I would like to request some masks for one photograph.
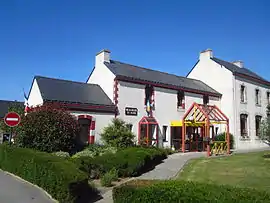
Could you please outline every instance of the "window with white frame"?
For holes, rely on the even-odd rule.
[[[179,90],[177,93],[177,108],[183,108],[184,110],[185,106],[185,96],[184,91]]]
[[[133,125],[131,124],[126,124],[126,126],[130,131],[131,133],[132,131]]]
[[[260,129],[262,117],[263,116],[257,115],[255,117],[255,122],[256,136],[259,136],[260,132]]]
[[[247,102],[247,101],[246,86],[242,84],[240,87],[240,101],[243,103]]]
[[[259,89],[255,89],[255,104],[257,105],[261,105],[261,97],[260,94],[261,96],[260,91]]]
[[[167,132],[168,126],[163,126],[163,130],[162,134],[163,138],[163,142],[167,142]]]
[[[248,123],[247,118],[248,120],[248,115],[244,113],[243,113],[241,114],[240,115],[240,129],[241,137],[244,138],[248,138]]]
[[[208,95],[204,95],[203,98],[203,104],[206,105],[209,103],[209,96]]]

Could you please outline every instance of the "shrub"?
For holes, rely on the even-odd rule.
[[[144,181],[132,181],[120,186],[113,189],[113,198],[115,203],[144,202],[161,202],[172,203],[177,202],[190,203],[195,202],[206,203],[210,202],[217,203],[234,203],[232,202],[254,203],[252,202],[263,203],[270,202],[270,195],[267,193],[262,191],[258,191],[254,189],[240,188],[225,186],[208,184],[180,181]]]
[[[224,132],[220,133],[214,137],[214,140],[217,141],[226,141],[225,138],[226,138],[226,134],[227,133]],[[229,136],[230,134],[230,148],[233,149],[234,147],[234,137],[230,132]]]
[[[127,126],[127,125],[123,120],[116,118],[117,119],[113,119],[112,124],[104,128],[103,132],[101,134],[101,138],[107,146],[108,145],[114,147],[120,148],[124,148],[129,147],[134,145],[134,140],[135,136],[130,130]]]
[[[47,191],[52,197],[56,199],[61,203],[66,203],[77,202],[83,198],[85,201],[92,198],[89,197],[90,194],[94,198],[97,194],[95,190],[89,186],[86,174],[79,170],[76,165],[68,161],[54,155],[42,152],[35,151],[30,149],[22,148],[17,148],[13,146],[4,145],[0,145],[0,168],[4,170],[14,174],[40,187]]]
[[[84,149],[84,150],[77,153],[72,156],[72,158],[89,157],[93,157],[96,156],[95,152],[91,151],[88,149]]]
[[[111,187],[112,185],[112,181],[116,181],[118,178],[118,173],[116,169],[114,168],[112,169],[108,172],[104,174],[101,178],[101,185],[107,187]]]
[[[54,155],[64,158],[69,158],[70,156],[68,152],[64,152],[61,151],[53,153]]]
[[[15,142],[18,146],[36,149],[40,151],[51,152],[61,151],[70,152],[74,149],[75,145],[75,140],[77,133],[78,135],[79,126],[75,118],[71,114],[57,106],[51,105],[43,105],[43,106],[32,109],[32,111],[25,116],[22,117],[22,133],[16,137]]]
[[[80,165],[80,169],[88,173],[90,177],[94,177],[97,178],[103,175],[108,172],[114,168],[117,170],[120,177],[124,177],[137,176],[148,170],[153,168],[153,167],[161,162],[165,157],[166,159],[166,154],[164,150],[162,150],[155,148],[132,147],[117,151],[115,154],[111,153],[107,153],[101,156],[86,159],[84,158],[77,159],[77,163]]]

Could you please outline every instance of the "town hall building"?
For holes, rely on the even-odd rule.
[[[189,151],[204,150],[199,143],[203,141],[202,123],[190,122],[185,131],[182,126],[186,126],[183,119],[192,111],[190,107],[196,104],[198,108],[207,110],[209,115],[216,110],[217,114],[210,117],[213,118],[222,117],[230,124],[226,127],[219,122],[210,123],[209,137],[213,137],[218,134],[230,129],[231,133],[235,135],[236,148],[260,147],[264,145],[257,135],[259,122],[265,115],[266,106],[269,101],[269,82],[247,69],[240,67],[241,63],[230,63],[213,57],[212,51],[208,50],[200,53],[200,59],[186,77],[179,76],[118,61],[112,59],[110,51],[103,50],[96,54],[94,67],[86,83],[38,76],[34,77],[28,99],[28,104],[33,107],[51,102],[55,102],[65,106],[78,120],[82,127],[82,142],[100,142],[100,135],[103,129],[115,118],[123,119],[127,123],[129,128],[136,136],[136,143],[145,143],[162,147],[173,147],[180,150],[184,146]],[[195,110],[190,117],[204,117]]]

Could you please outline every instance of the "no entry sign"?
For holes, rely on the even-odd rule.
[[[14,127],[18,125],[19,124],[21,120],[20,115],[15,112],[10,112],[8,113],[7,113],[4,119],[5,124],[10,127]]]

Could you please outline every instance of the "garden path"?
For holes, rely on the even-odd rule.
[[[56,202],[52,200],[46,193],[46,192],[39,188],[13,175],[0,170],[0,202],[7,203],[52,203]]]

